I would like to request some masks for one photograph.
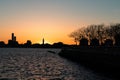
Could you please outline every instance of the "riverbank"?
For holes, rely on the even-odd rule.
[[[76,48],[63,48],[59,54],[59,55],[68,59],[79,63],[89,68],[94,70],[95,71],[99,72],[104,75],[106,76],[110,76],[109,77],[118,79],[120,75],[119,73],[120,71],[120,53],[118,52],[120,52],[119,48],[120,49],[119,47],[80,47]]]

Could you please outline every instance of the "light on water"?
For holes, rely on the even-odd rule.
[[[90,70],[87,69],[82,66],[79,65],[63,58],[59,57],[58,53],[62,50],[58,49],[27,49],[21,48],[23,49],[15,48],[1,48],[0,51],[0,79],[5,78],[21,80],[55,80],[103,80],[103,79],[107,80],[107,78],[96,75],[95,73]]]

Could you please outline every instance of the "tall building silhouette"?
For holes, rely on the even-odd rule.
[[[11,38],[13,42],[14,39],[14,34],[13,32]]]
[[[17,47],[18,46],[18,42],[16,40],[16,35],[15,37],[13,32],[11,35],[11,39],[9,40],[8,41],[8,46],[11,47]]]
[[[44,46],[44,41],[45,41],[43,37],[42,43]]]
[[[16,41],[16,35],[15,37],[13,32],[12,34],[11,38],[12,36],[12,41]]]

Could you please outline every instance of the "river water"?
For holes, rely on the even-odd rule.
[[[62,58],[57,54],[62,50],[60,49],[45,49],[39,48],[41,49],[23,48],[0,48],[0,79],[4,78],[8,78],[12,80],[112,80],[105,77],[101,76],[97,74],[91,70],[87,69],[82,66],[77,64],[77,63],[72,62],[64,58]]]

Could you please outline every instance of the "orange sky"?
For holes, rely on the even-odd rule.
[[[13,32],[17,38],[17,41],[19,41],[19,43],[24,43],[28,40],[30,40],[34,43],[41,43],[43,38],[44,38],[46,43],[50,43],[53,44],[54,42],[58,42],[60,41],[65,43],[66,44],[74,44],[74,42],[71,38],[70,39],[68,35],[77,28],[76,27],[77,26],[75,24],[77,23],[74,23],[74,25],[72,23],[71,25],[72,21],[68,20],[70,21],[65,20],[67,21],[62,22],[59,20],[50,20],[46,18],[46,19],[41,21],[39,20],[38,22],[33,20],[34,19],[29,20],[31,19],[23,19],[25,20],[17,19],[12,21],[12,20],[6,24],[2,25],[3,26],[0,31],[1,31],[2,35],[1,40],[5,41],[7,44],[8,39],[11,39],[11,33]],[[8,27],[7,29],[5,28]],[[74,26],[75,26],[75,27],[72,27]]]

